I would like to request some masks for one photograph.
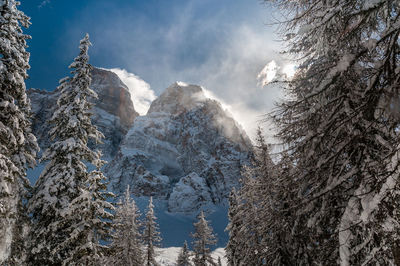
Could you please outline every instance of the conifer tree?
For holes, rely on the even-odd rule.
[[[101,153],[88,148],[88,139],[99,142],[103,136],[91,122],[91,110],[92,104],[87,99],[97,97],[96,93],[89,87],[91,82],[88,49],[91,44],[87,34],[80,42],[80,53],[71,65],[73,76],[62,79],[59,86],[60,94],[57,103],[58,107],[49,122],[54,126],[49,133],[53,142],[40,159],[48,162],[35,185],[32,198],[29,203],[29,208],[32,213],[33,225],[31,236],[30,260],[33,265],[61,265],[73,260],[78,260],[77,251],[84,249],[87,239],[82,239],[81,229],[83,217],[75,211],[80,208],[79,203],[86,203],[78,200],[91,193],[88,189],[89,183],[89,174],[86,163],[90,163],[98,168],[103,163],[100,159]]]
[[[213,233],[211,226],[209,226],[208,222],[205,218],[204,212],[202,210],[198,217],[198,221],[194,224],[195,232],[191,234],[193,241],[193,248],[195,257],[193,261],[196,266],[207,266],[208,264],[215,265],[215,263],[210,255],[211,251],[210,247],[217,243],[216,237]]]
[[[237,265],[259,265],[262,260],[262,255],[261,253],[263,249],[262,240],[262,236],[260,233],[260,226],[261,222],[260,215],[260,211],[258,208],[260,205],[257,198],[255,193],[249,193],[249,191],[245,191],[247,192],[240,195],[241,199],[237,214],[242,220],[242,226],[240,227],[240,231],[236,257],[240,263]],[[252,188],[256,186],[248,186],[248,188]]]
[[[247,240],[241,236],[241,229],[243,226],[243,221],[239,215],[238,216],[239,210],[239,201],[237,193],[234,187],[230,193],[229,200],[229,207],[228,216],[229,222],[226,230],[229,231],[229,240],[225,249],[226,251],[226,257],[228,261],[228,265],[234,266],[239,265],[242,258],[244,257],[240,254],[240,250],[243,246],[242,242]]]
[[[64,264],[73,265],[98,265],[100,261],[104,258],[108,252],[108,247],[100,243],[104,243],[111,240],[111,223],[114,216],[109,212],[114,209],[113,205],[106,200],[114,195],[107,191],[107,179],[100,170],[102,163],[98,165],[98,169],[89,173],[84,189],[80,195],[72,201],[69,215],[81,217],[81,221],[76,224],[72,234],[76,237],[67,239],[63,244],[67,246],[73,241],[80,240],[81,244],[76,246],[75,250],[72,251],[70,256],[64,262]]]
[[[263,261],[267,235],[270,235],[270,228],[265,229],[265,226],[272,217],[271,208],[264,208],[264,202],[270,203],[274,193],[273,193],[275,185],[274,166],[269,154],[269,148],[265,141],[262,131],[259,127],[257,131],[256,144],[254,147],[254,157],[251,165],[245,167],[242,176],[242,186],[239,195],[236,195],[236,202],[230,202],[233,206],[230,215],[233,222],[229,225],[232,235],[228,244],[228,262],[232,265],[259,265]],[[266,207],[270,206],[267,203]]]
[[[293,189],[290,185],[291,175],[292,168],[286,153],[282,153],[279,161],[276,166],[272,161],[270,154],[270,147],[266,142],[264,135],[260,127],[257,132],[255,151],[255,159],[252,168],[248,169],[244,175],[243,191],[241,193],[241,201],[244,202],[250,200],[256,208],[250,208],[246,207],[242,208],[244,211],[253,209],[254,217],[249,219],[253,215],[239,214],[240,215],[246,215],[247,223],[252,224],[255,229],[255,240],[256,253],[252,252],[251,254],[257,254],[253,258],[258,260],[259,264],[264,263],[268,265],[289,265],[295,263],[293,257],[288,250],[293,246],[291,239],[290,230],[293,226],[288,202],[293,196]]]
[[[222,265],[221,257],[218,257],[218,261],[217,265],[219,266],[223,266]]]
[[[287,161],[287,156],[283,156],[277,166],[272,161],[269,152],[269,146],[266,142],[260,127],[257,131],[256,142],[254,148],[254,157],[251,165],[245,167],[242,176],[242,186],[239,192],[231,194],[230,201],[230,207],[228,215],[230,222],[227,228],[230,236],[226,251],[229,265],[290,265],[296,263],[296,259],[291,256],[290,250],[294,250],[291,240],[290,229],[293,225],[288,217],[291,216],[287,206],[288,199],[292,196],[291,188],[287,179],[291,177],[291,168]]]
[[[151,196],[149,202],[148,206],[148,210],[146,216],[145,226],[143,234],[143,240],[145,245],[146,251],[145,258],[145,262],[147,266],[153,266],[158,265],[155,259],[156,256],[154,248],[156,246],[158,246],[161,241],[161,239],[158,226],[156,222],[156,218],[154,212],[154,206],[152,202],[152,198]]]
[[[264,210],[260,218],[264,222],[261,224],[260,233],[263,237],[262,242],[264,249],[262,256],[264,263],[274,265],[290,265],[295,264],[302,259],[295,256],[299,247],[293,237],[302,237],[297,235],[293,236],[291,230],[295,225],[296,216],[292,207],[298,188],[294,186],[292,179],[294,175],[294,167],[291,158],[287,153],[283,152],[279,161],[271,172],[274,180],[272,188],[267,190],[268,196],[265,197],[260,208]]]
[[[288,13],[288,19],[283,26],[283,37],[288,43],[288,52],[299,59],[298,71],[286,90],[289,97],[279,105],[273,117],[279,128],[278,137],[283,141],[295,167],[288,186],[297,189],[289,205],[295,220],[291,229],[293,246],[297,247],[290,256],[298,258],[298,264],[351,265],[392,265],[398,258],[400,244],[399,195],[399,162],[400,136],[398,132],[399,125],[400,47],[400,1],[379,0],[375,1],[351,0],[347,1],[301,1],[271,0]]]
[[[29,54],[26,50],[27,46],[26,41],[31,36],[23,34],[22,27],[28,28],[30,24],[29,19],[24,13],[17,8],[20,3],[14,0],[1,0],[0,5],[0,264],[4,262],[10,255],[12,244],[14,256],[22,258],[24,254],[19,254],[23,250],[24,232],[27,221],[24,217],[24,208],[22,201],[26,194],[29,183],[26,178],[26,167],[34,167],[36,153],[38,149],[36,139],[31,132],[30,111],[30,103],[26,93],[25,81],[27,77],[27,69],[29,69]]]
[[[177,266],[190,266],[192,265],[190,261],[190,251],[189,251],[187,242],[185,241],[183,246],[179,254],[177,261]]]
[[[118,206],[115,213],[112,238],[112,242],[110,246],[110,264],[131,266],[144,265],[141,238],[139,230],[141,224],[139,220],[140,214],[134,200],[130,196],[129,185],[124,194],[123,199],[119,201]]]
[[[27,243],[29,236],[29,231],[31,226],[31,222],[27,212],[26,204],[23,202],[26,195],[30,194],[25,191],[20,195],[22,200],[20,200],[17,206],[17,215],[16,224],[13,231],[13,240],[11,246],[11,253],[6,261],[5,265],[25,265],[27,261],[28,247]]]

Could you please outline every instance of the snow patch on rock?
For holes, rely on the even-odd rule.
[[[210,195],[209,189],[204,179],[200,177],[194,172],[180,179],[180,181],[175,185],[168,201],[168,210],[172,212],[182,212],[191,213],[199,210],[202,205],[212,202]]]

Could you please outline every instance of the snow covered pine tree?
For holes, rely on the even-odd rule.
[[[193,241],[193,247],[195,256],[193,260],[195,266],[199,266],[216,265],[212,258],[210,254],[211,252],[210,246],[216,245],[217,241],[216,237],[213,233],[212,228],[208,225],[208,221],[205,218],[204,212],[202,210],[198,217],[198,221],[194,224],[195,232],[191,234]]]
[[[292,215],[296,215],[292,233],[293,239],[292,244],[298,248],[291,254],[297,264],[350,265],[392,265],[399,262],[400,234],[399,214],[400,206],[399,160],[400,136],[399,132],[400,46],[400,2],[396,0],[354,0],[340,1],[270,0],[287,13],[288,21],[283,23],[283,37],[289,44],[288,52],[299,58],[298,71],[286,90],[290,97],[280,104],[273,118],[280,129],[278,136],[285,144],[297,168],[292,177],[291,186],[297,188],[296,197],[291,201]]]
[[[229,201],[230,205],[228,216],[230,222],[227,227],[229,234],[229,241],[226,248],[226,252],[229,265],[272,265],[289,264],[286,258],[287,256],[285,248],[290,230],[286,218],[287,213],[283,211],[287,196],[285,178],[288,174],[277,170],[284,167],[281,162],[287,162],[283,158],[277,166],[272,162],[269,152],[269,146],[266,142],[260,127],[257,131],[256,145],[254,147],[254,157],[250,166],[246,166],[242,174],[242,186],[238,193],[234,190],[231,193]]]
[[[260,265],[264,258],[263,252],[266,244],[262,241],[269,236],[270,229],[264,230],[266,224],[269,224],[269,219],[272,219],[267,214],[272,215],[271,208],[263,208],[270,206],[263,203],[270,203],[273,196],[274,196],[273,189],[275,187],[273,181],[273,163],[269,156],[269,150],[260,127],[257,131],[256,144],[254,148],[255,153],[251,166],[246,166],[242,174],[242,186],[238,198],[236,215],[240,222],[239,244],[236,258],[240,260],[238,265]]]
[[[229,207],[228,216],[229,222],[226,230],[229,231],[229,240],[225,249],[226,253],[226,257],[229,265],[234,266],[239,265],[243,255],[240,254],[240,250],[243,246],[241,242],[246,240],[241,237],[241,231],[243,219],[238,214],[239,199],[235,188],[233,188],[230,194],[229,199]]]
[[[177,266],[190,266],[192,265],[190,261],[190,251],[189,251],[187,242],[185,241],[183,246],[179,254],[177,261]]]
[[[104,178],[97,172],[88,173],[86,163],[91,163],[99,169],[103,163],[100,152],[89,149],[87,145],[89,138],[99,142],[103,136],[91,122],[91,110],[92,104],[87,101],[89,97],[97,97],[96,93],[89,88],[91,82],[88,49],[91,44],[87,35],[80,42],[80,54],[70,66],[73,76],[62,79],[58,88],[60,96],[57,102],[58,107],[50,121],[54,126],[50,132],[51,139],[55,141],[44,153],[41,159],[43,161],[49,161],[35,185],[32,197],[29,202],[29,208],[32,214],[33,222],[31,233],[30,253],[29,260],[32,265],[70,265],[79,264],[81,259],[88,259],[88,252],[100,252],[97,238],[105,232],[107,224],[96,219],[112,217],[104,210],[111,207],[101,198],[106,195],[99,192],[103,188],[100,181]],[[84,209],[90,207],[91,211]]]
[[[80,195],[71,202],[70,214],[81,218],[80,222],[76,225],[72,235],[76,235],[76,239],[81,239],[82,243],[75,248],[75,254],[65,261],[65,264],[72,265],[84,265],[93,266],[98,265],[105,259],[108,252],[108,247],[100,243],[105,243],[111,239],[111,232],[113,215],[109,212],[114,209],[113,205],[106,200],[115,196],[107,190],[107,179],[100,170],[102,163],[98,162],[97,169],[89,173],[85,186],[85,190],[82,190]]]
[[[152,197],[150,197],[147,214],[146,215],[145,226],[143,234],[143,239],[145,246],[146,250],[145,259],[145,265],[150,266],[154,266],[159,265],[156,263],[155,256],[156,256],[154,248],[156,246],[158,246],[161,241],[160,233],[159,230],[158,226],[156,222],[156,218],[154,214],[154,206],[152,202]]]
[[[140,213],[134,201],[130,196],[129,184],[124,195],[123,200],[119,200],[118,207],[115,213],[112,238],[112,242],[110,246],[110,252],[109,265],[123,265],[130,266],[143,265],[143,256],[142,251],[143,247],[141,243],[141,237],[139,229],[141,224],[139,220]]]
[[[30,24],[29,19],[25,14],[17,9],[19,2],[14,0],[0,0],[0,7],[0,130],[0,264],[4,263],[11,256],[17,258],[23,258],[24,238],[24,213],[22,201],[29,183],[26,178],[26,167],[34,167],[36,153],[38,149],[36,139],[31,132],[30,113],[30,103],[26,94],[25,81],[29,67],[29,54],[26,50],[26,41],[31,36],[23,34],[22,27],[28,28]],[[16,262],[11,258],[8,263]]]

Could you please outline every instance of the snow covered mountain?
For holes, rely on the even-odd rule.
[[[93,122],[105,136],[104,143],[100,148],[103,152],[105,160],[111,160],[118,151],[120,143],[132,124],[134,120],[139,114],[135,111],[128,88],[119,78],[115,73],[95,67],[92,72],[92,83],[91,87],[98,95],[98,99],[94,100],[95,105],[93,112]],[[47,122],[51,117],[56,107],[59,94],[59,90],[49,91],[30,89],[28,92],[28,96],[31,100],[33,116],[33,131],[38,140],[42,150],[48,146],[49,140],[48,133],[51,126]]]
[[[227,224],[227,198],[232,187],[238,185],[242,165],[247,164],[251,155],[251,142],[239,125],[226,113],[218,102],[206,98],[201,87],[182,83],[176,83],[166,89],[164,93],[152,103],[147,115],[141,116],[135,111],[128,88],[113,72],[101,69],[94,69],[92,73],[92,88],[100,96],[95,102],[93,113],[93,122],[105,135],[104,144],[100,147],[108,163],[104,170],[111,183],[111,187],[118,195],[129,184],[139,207],[143,211],[147,205],[148,196],[155,196],[156,213],[163,237],[163,246],[181,246],[184,240],[190,241],[190,234],[197,212],[201,209],[209,210],[208,216],[218,237],[218,247],[225,246],[228,237],[224,230]],[[34,133],[37,137],[42,150],[48,146],[49,142],[48,134],[50,127],[47,122],[54,112],[58,95],[58,90],[52,92],[33,89],[27,91],[32,103]],[[29,179],[34,183],[44,167],[41,163],[36,169],[29,171]]]
[[[197,212],[200,208],[220,204],[227,198],[232,187],[237,186],[239,181],[241,167],[249,162],[251,143],[248,137],[236,122],[225,112],[217,101],[206,98],[200,86],[175,83],[165,90],[163,94],[152,103],[147,115],[137,117],[121,144],[119,153],[105,168],[106,174],[110,178],[113,189],[117,192],[121,192],[129,184],[136,196],[153,196],[161,200],[166,200],[168,212],[191,213]]]

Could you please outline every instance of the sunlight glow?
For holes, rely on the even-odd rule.
[[[268,63],[258,75],[257,77],[258,83],[258,85],[263,87],[272,81],[273,81],[276,76],[277,72],[279,68],[274,60],[272,60],[272,61]]]
[[[285,76],[286,74],[286,78],[291,79],[294,75],[296,71],[296,65],[292,64],[288,64],[286,65],[282,68],[282,72]]]

